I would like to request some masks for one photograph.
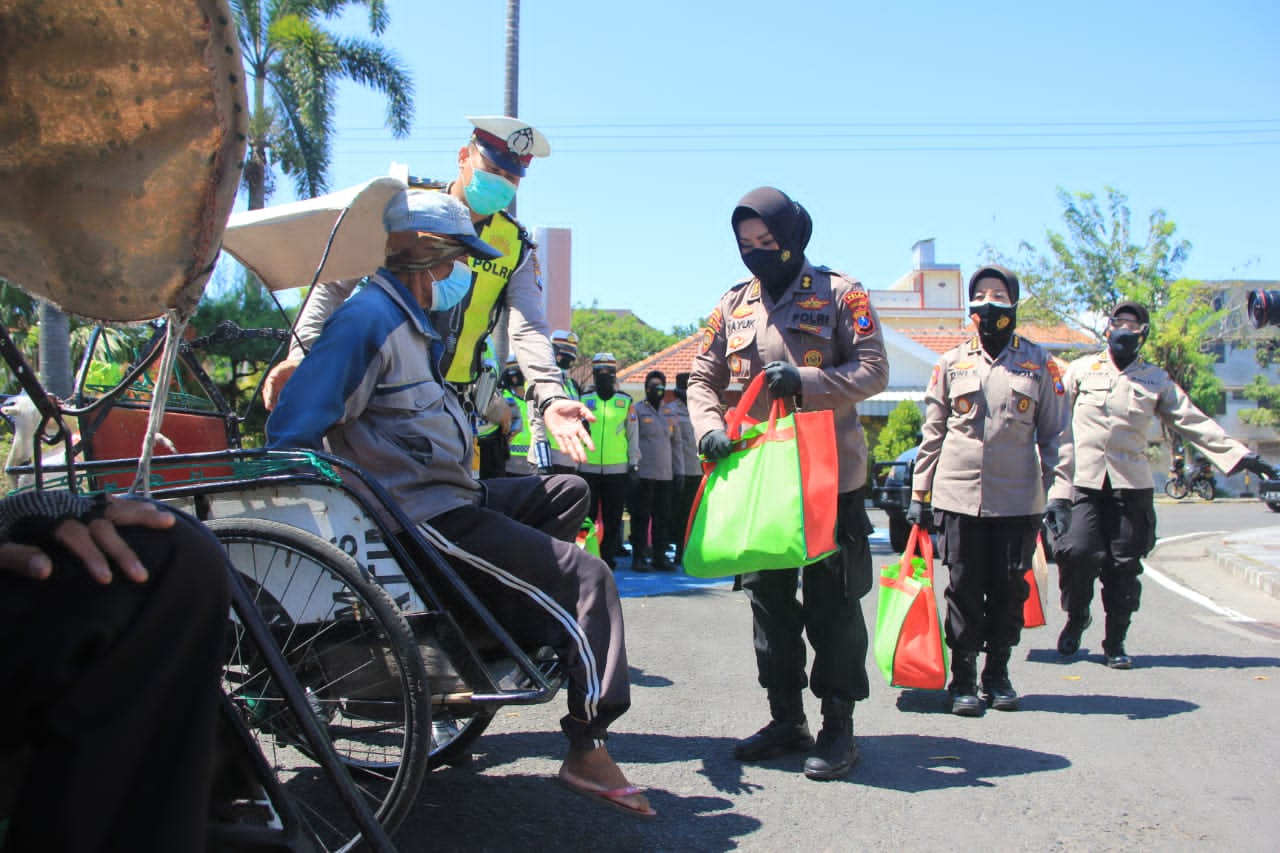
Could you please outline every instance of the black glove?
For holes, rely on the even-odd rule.
[[[770,393],[774,398],[795,396],[800,393],[802,386],[801,376],[798,370],[794,365],[780,361],[774,361],[765,365],[763,369]]]
[[[1043,515],[1043,522],[1055,539],[1059,539],[1067,533],[1070,527],[1071,519],[1071,503],[1065,499],[1053,499],[1048,502]]]
[[[1256,454],[1250,454],[1241,460],[1236,467],[1236,471],[1248,471],[1266,479],[1280,479],[1280,473],[1274,468],[1263,460]]]
[[[919,526],[926,530],[931,530],[933,525],[931,506],[918,500],[912,500],[906,514],[906,521],[914,526]]]
[[[699,452],[708,460],[717,460],[727,457],[732,449],[732,443],[724,429],[713,429],[702,437],[699,442]]]

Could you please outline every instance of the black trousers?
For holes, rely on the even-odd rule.
[[[486,480],[484,505],[456,508],[430,519],[421,532],[448,556],[481,599],[522,646],[548,645],[556,649],[568,672],[568,715],[560,722],[572,745],[585,750],[604,743],[609,725],[630,707],[629,681],[621,605],[612,573],[604,562],[573,544],[587,511],[589,489],[576,474]],[[460,551],[479,559],[470,561],[460,556]]]
[[[1101,578],[1104,610],[1108,616],[1127,616],[1140,609],[1142,558],[1149,553],[1156,540],[1156,523],[1152,489],[1112,489],[1108,479],[1100,490],[1073,489],[1070,527],[1055,551],[1058,566],[1062,608],[1068,613],[1084,617],[1093,598],[1095,579]]]
[[[974,652],[995,648],[1012,648],[1018,644],[1023,626],[1023,610],[1029,591],[1024,572],[1030,567],[1040,516],[978,517],[940,511],[942,535],[941,551],[950,575],[946,591],[947,609],[945,632],[948,646],[955,651]]]
[[[501,430],[496,429],[477,438],[478,468],[480,479],[488,479],[506,476],[506,464],[510,454],[506,436],[502,434]]]
[[[826,559],[805,567],[748,573],[741,578],[752,609],[754,642],[759,684],[771,693],[794,694],[809,686],[817,697],[857,701],[869,697],[869,684],[865,662],[869,638],[859,599],[872,589],[872,564],[868,538],[873,529],[865,510],[865,489],[838,496],[837,536],[840,550]],[[814,652],[813,667],[806,679],[806,636]],[[802,601],[797,599],[798,583],[802,588]]]
[[[6,851],[192,851],[204,848],[220,678],[229,608],[228,570],[218,541],[194,520],[182,515],[172,530],[120,528],[120,533],[151,573],[148,581],[139,585],[118,576],[107,586],[91,581],[77,559],[56,545],[46,549],[55,564],[51,578],[39,582],[0,571],[0,750],[25,746],[31,751],[8,831]]]
[[[673,481],[638,478],[632,488],[628,499],[631,517],[630,539],[634,559],[646,554],[657,557],[668,541],[668,530],[670,523]],[[648,549],[651,542],[654,548]]]
[[[628,477],[627,473],[611,474],[592,474],[581,475],[590,488],[590,501],[588,515],[594,520],[600,521],[603,530],[600,546],[602,556],[610,566],[614,567],[621,540],[622,518],[628,487]]]
[[[675,544],[677,563],[682,558],[686,533],[693,502],[702,479],[700,475],[686,476],[676,476],[673,482],[673,493],[671,519],[669,526],[669,542]]]

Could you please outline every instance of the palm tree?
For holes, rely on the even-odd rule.
[[[376,42],[338,37],[322,25],[351,4],[368,7],[370,32],[379,36],[390,22],[385,0],[232,0],[247,72],[252,88],[248,148],[243,178],[250,209],[262,209],[274,183],[274,168],[293,178],[297,195],[307,199],[328,190],[334,100],[339,79],[350,79],[384,93],[387,99],[387,124],[397,138],[408,134],[412,118],[412,82],[396,56]]]

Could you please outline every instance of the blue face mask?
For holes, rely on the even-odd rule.
[[[446,311],[454,307],[464,298],[471,286],[472,280],[472,274],[469,266],[461,260],[455,260],[451,274],[444,279],[432,281],[432,304],[431,311]]]
[[[516,185],[501,176],[475,168],[471,179],[464,189],[468,206],[476,213],[482,216],[488,216],[509,206],[516,194]]]

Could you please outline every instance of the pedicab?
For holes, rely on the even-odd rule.
[[[166,397],[181,335],[209,276],[238,187],[245,147],[247,110],[237,32],[226,0],[86,0],[73,4],[32,4],[5,0],[0,6],[0,49],[7,132],[0,137],[0,274],[6,282],[73,314],[109,323],[132,323],[165,316],[164,346],[154,349],[155,389],[148,411],[119,406],[120,388],[85,407],[63,402],[47,394],[6,328],[0,325],[0,353],[29,400],[33,416],[29,465],[9,474],[32,480],[25,488],[149,493],[152,480],[150,465],[166,410]],[[314,699],[295,675],[297,656],[282,650],[280,638],[243,572],[231,571],[232,605],[228,627],[231,652],[223,687],[207,845],[212,850],[243,849],[315,850],[336,848],[323,842],[260,748],[264,742],[236,681],[236,659],[252,658],[251,673],[271,690],[281,727],[286,720],[311,761],[333,814],[342,814],[351,838],[374,850],[393,850],[386,832],[314,707]],[[104,466],[85,437],[96,433],[118,407],[137,428],[132,452]],[[46,451],[53,448],[58,460],[46,463]]]

